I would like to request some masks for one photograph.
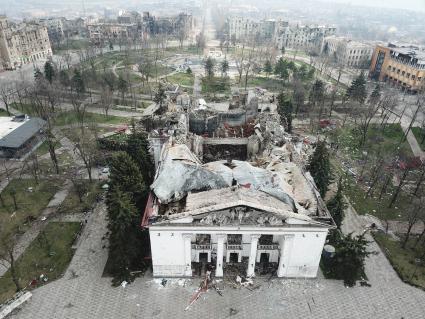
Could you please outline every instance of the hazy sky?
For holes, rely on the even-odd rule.
[[[425,11],[425,0],[324,0],[329,2],[350,3],[356,5],[372,6],[379,7],[388,7],[404,9],[408,9],[416,11]],[[425,14],[424,17],[425,20]]]
[[[331,2],[346,3],[354,5],[358,5],[393,8],[406,9],[425,12],[425,0],[316,0],[318,1]],[[25,7],[29,4],[32,8],[43,9],[53,5],[57,8],[66,7],[69,5],[80,7],[83,0],[0,0],[0,13],[11,10],[12,11],[20,10],[23,5]],[[155,3],[155,0],[137,0],[139,1],[131,0],[84,0],[86,6],[90,6],[92,4],[102,4],[109,5],[111,2],[117,5],[121,3],[123,6],[136,3],[141,4],[148,2],[151,3]],[[263,4],[266,5],[268,0],[263,0]],[[281,3],[284,4],[286,0],[282,0]],[[208,0],[212,2],[217,0]],[[425,13],[424,15],[424,21],[425,19]]]

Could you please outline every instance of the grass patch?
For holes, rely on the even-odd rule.
[[[87,190],[86,194],[82,197],[82,202],[80,201],[76,191],[73,187],[71,189],[68,195],[61,205],[58,211],[59,214],[77,214],[85,212],[91,209],[94,205],[99,194],[102,193],[99,183],[95,182],[91,183],[88,181],[84,181],[86,186]]]
[[[38,218],[42,211],[47,205],[57,191],[60,184],[59,180],[40,180],[38,186],[34,179],[21,179],[23,180],[13,179],[1,194],[4,202],[4,206],[0,206],[0,223],[6,225],[6,230],[12,230],[16,229],[20,233],[24,233],[29,228],[31,221]],[[15,190],[18,209],[15,210],[12,194],[13,190]],[[32,191],[27,190],[32,186]]]
[[[425,289],[425,262],[419,258],[423,256],[423,246],[419,243],[416,248],[413,248],[416,238],[409,239],[405,249],[401,248],[401,242],[392,240],[389,236],[383,233],[373,233],[374,238],[383,251],[402,280],[408,283]]]
[[[360,148],[361,133],[356,127],[346,127],[335,130],[332,134],[332,138],[344,151],[351,159],[360,159],[363,157],[362,152],[366,151],[372,154],[380,154],[389,158],[397,156],[403,159],[413,157],[413,154],[407,141],[402,142],[399,146],[399,141],[403,138],[404,134],[400,124],[388,124],[384,127],[381,128],[379,124],[371,124],[367,133],[365,145]]]
[[[97,123],[116,124],[127,123],[129,119],[122,117],[114,116],[108,115],[108,116],[101,114],[87,112],[85,115],[85,123]],[[73,111],[69,111],[67,112],[63,112],[59,114],[56,118],[55,125],[60,126],[69,125],[78,123],[78,119],[77,114]]]
[[[281,91],[284,87],[284,83],[282,80],[264,77],[259,76],[256,76],[252,77],[248,77],[248,79],[247,86],[250,87],[254,86],[256,87],[260,87],[267,90],[272,91]],[[245,84],[245,76],[242,76],[240,84],[239,82],[239,86],[244,86]]]
[[[228,77],[224,78],[218,77],[213,77],[209,78],[207,77],[203,77],[201,83],[202,81],[202,93],[208,94],[209,93],[230,93],[230,82]]]
[[[387,190],[380,200],[379,195],[382,185],[377,186],[372,197],[365,198],[367,192],[367,188],[357,183],[354,178],[348,177],[344,185],[344,193],[346,194],[357,213],[361,215],[369,214],[377,217],[382,220],[406,220],[407,214],[411,200],[412,199],[401,191],[394,205],[390,208],[388,207],[391,200],[392,195],[394,191],[394,187],[390,184]]]
[[[69,39],[52,50],[57,54],[69,50],[79,50],[87,48],[90,46],[90,41],[87,39]]]
[[[39,279],[42,274],[47,277],[49,282],[58,278],[62,275],[68,266],[72,258],[74,252],[71,247],[80,228],[80,223],[68,222],[64,223],[58,222],[50,222],[46,227],[30,245],[16,263],[20,284],[24,287],[28,286],[33,279]],[[9,270],[4,276],[0,278],[0,304],[13,296],[15,292],[15,286],[12,281]],[[38,280],[38,284],[45,284]]]
[[[185,72],[179,72],[167,77],[167,79],[168,81],[179,85],[186,86],[193,86],[194,84],[194,78],[193,74],[189,74]]]
[[[412,127],[412,129],[411,129],[419,144],[422,150],[425,150],[425,131],[423,128],[419,127]]]
[[[38,156],[40,156],[44,155],[49,152],[49,149],[48,144],[45,140],[37,149],[36,151],[35,151]],[[55,144],[55,149],[60,148],[61,146],[60,142],[58,141],[56,141]]]

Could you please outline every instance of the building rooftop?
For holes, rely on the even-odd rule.
[[[166,222],[191,216],[195,216],[239,206],[249,207],[255,211],[266,211],[273,214],[282,219],[293,218],[302,221],[326,220],[330,218],[328,211],[320,202],[321,198],[310,175],[293,162],[283,162],[276,159],[265,168],[255,166],[249,162],[241,161],[219,161],[202,164],[185,144],[173,146],[165,144],[161,155],[162,159],[155,180],[150,189],[158,200],[159,209],[150,217],[155,216],[157,222],[165,221]],[[278,150],[284,152],[283,148]]]
[[[46,122],[39,118],[33,118],[29,119],[27,118],[22,121],[18,121],[14,120],[14,117],[0,117],[0,147],[7,148],[17,148],[21,147],[24,143],[41,130],[44,126]]]

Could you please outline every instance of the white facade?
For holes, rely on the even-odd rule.
[[[323,43],[322,50],[324,53],[334,57],[337,63],[350,67],[368,67],[373,53],[373,47],[370,45],[355,41],[350,40],[342,37],[332,37],[334,36],[325,38]]]
[[[279,48],[307,48],[307,47],[320,49],[322,45],[324,38],[328,36],[334,35],[336,31],[336,27],[322,26],[298,26],[287,26],[280,29],[276,37],[276,43]]]
[[[276,36],[278,30],[286,27],[288,23],[280,20],[276,20],[272,19],[265,20],[255,21],[251,19],[240,17],[229,17],[226,23],[227,27],[226,31],[229,39],[234,39],[238,41],[250,38],[254,38],[257,37],[262,40],[275,40]]]
[[[255,275],[255,265],[260,262],[262,253],[269,254],[269,262],[278,263],[278,277],[300,277],[313,278],[317,276],[322,251],[327,235],[328,229],[321,227],[308,227],[291,225],[290,229],[283,227],[195,227],[178,225],[180,226],[150,226],[150,236],[154,277],[179,277],[192,276],[192,262],[199,262],[200,253],[207,253],[209,262],[216,259],[216,276],[223,275],[225,266],[230,260],[230,253],[240,254],[239,263],[244,257],[248,258],[247,276]],[[234,249],[236,245],[227,244],[228,234],[242,234],[242,249]],[[211,234],[211,245],[196,245],[196,234]],[[260,245],[258,241],[260,235],[273,235],[273,242],[277,245]]]

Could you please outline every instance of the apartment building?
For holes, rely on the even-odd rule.
[[[288,25],[280,29],[276,37],[276,43],[279,48],[307,48],[307,47],[319,49],[322,47],[324,39],[329,36],[335,35],[336,31],[336,28],[331,26],[303,26],[299,25],[293,26]]]
[[[6,16],[0,16],[0,60],[4,69],[14,69],[24,64],[40,60],[47,59],[52,53],[51,47],[47,30],[45,26],[35,23],[19,23],[17,24],[9,22]]]
[[[277,32],[288,25],[288,23],[280,20],[270,19],[265,20],[255,21],[251,19],[240,17],[229,17],[226,22],[226,33],[229,39],[232,39],[238,41],[245,39],[254,37],[258,37],[264,40],[275,40]]]
[[[369,76],[373,79],[386,82],[403,90],[412,93],[416,93],[423,90],[425,86],[425,50],[411,45],[401,46],[397,46],[390,44],[387,46],[378,45],[374,51],[370,67]]]
[[[341,65],[349,67],[358,68],[368,68],[369,66],[373,51],[373,47],[371,45],[342,37],[331,36],[325,38],[323,42],[322,48],[322,52],[334,58],[335,62]]]

